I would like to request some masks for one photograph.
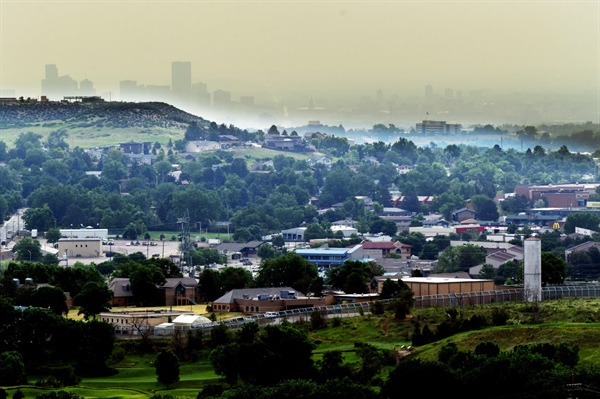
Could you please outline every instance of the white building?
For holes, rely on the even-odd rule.
[[[78,239],[87,238],[100,238],[103,240],[108,240],[108,229],[95,229],[89,226],[85,228],[75,229],[60,229],[61,236],[64,238],[80,238]]]

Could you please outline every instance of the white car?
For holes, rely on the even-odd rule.
[[[265,315],[266,318],[272,318],[279,317],[279,313],[277,312],[266,312]]]

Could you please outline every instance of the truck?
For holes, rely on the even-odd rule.
[[[37,238],[38,234],[38,230],[36,229],[32,229],[31,232],[31,237],[33,238]]]

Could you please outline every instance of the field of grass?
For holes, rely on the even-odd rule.
[[[77,127],[74,128],[67,123],[60,123],[54,124],[50,123],[42,124],[40,123],[18,128],[9,128],[0,130],[2,134],[2,140],[6,143],[8,147],[13,147],[15,139],[22,133],[32,132],[43,136],[42,141],[45,141],[47,137],[51,132],[62,129],[66,130],[68,134],[67,142],[71,148],[79,147],[84,149],[93,147],[114,145],[121,142],[136,141],[143,141],[158,142],[164,145],[168,144],[169,138],[173,141],[182,139],[184,135],[184,130],[180,129],[167,129],[158,127],[154,127],[146,129],[142,128],[124,128],[114,129],[110,128],[90,127],[85,128]]]

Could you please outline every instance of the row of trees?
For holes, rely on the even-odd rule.
[[[115,149],[109,149],[101,159],[95,160],[81,148],[69,149],[67,132],[54,132],[43,142],[41,136],[31,133],[21,134],[7,153],[8,167],[0,171],[0,211],[6,215],[25,203],[33,210],[26,217],[27,227],[45,231],[53,227],[91,225],[139,236],[149,230],[175,226],[178,220],[185,215],[192,224],[207,226],[215,220],[232,220],[232,230],[242,229],[238,239],[250,239],[305,223],[318,223],[326,231],[332,218],[354,218],[366,226],[363,230],[380,232],[385,227],[378,218],[368,217],[363,206],[352,201],[356,195],[366,195],[382,206],[390,206],[391,190],[400,190],[406,199],[400,206],[416,212],[442,212],[447,218],[453,210],[464,206],[466,200],[475,198],[478,212],[491,220],[498,217],[492,200],[498,190],[511,192],[516,184],[578,181],[583,174],[595,174],[595,166],[591,157],[566,151],[548,153],[540,149],[524,153],[497,148],[487,149],[452,145],[442,149],[434,146],[419,148],[404,137],[391,145],[380,142],[353,146],[329,169],[321,165],[311,168],[306,161],[282,155],[273,157],[274,167],[271,174],[250,173],[247,159],[234,157],[232,152],[219,151],[199,157],[194,162],[183,162],[180,180],[192,183],[181,187],[170,174],[172,162],[182,160],[161,158],[153,165],[130,165],[129,157]],[[310,197],[318,195],[320,207],[344,202],[344,207],[329,215],[319,215],[314,206],[307,205]],[[421,195],[436,195],[434,203],[426,206],[414,200]],[[407,174],[399,175],[395,166],[404,164],[414,166]],[[84,173],[93,170],[101,170],[101,178]],[[376,159],[379,163],[362,162],[367,159]],[[322,143],[338,140],[330,137]],[[121,196],[120,192],[130,192],[129,196]]]

